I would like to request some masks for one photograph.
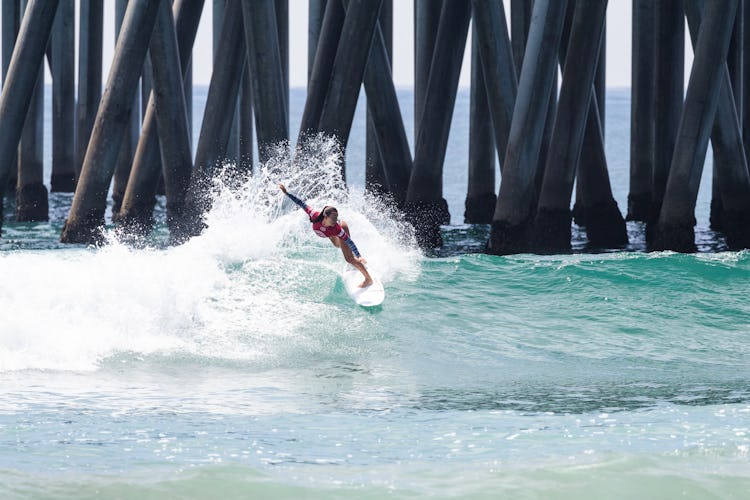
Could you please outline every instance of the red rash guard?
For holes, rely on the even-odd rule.
[[[322,220],[315,222],[316,219],[320,216],[320,212],[312,210],[307,204],[295,196],[289,193],[286,193],[289,198],[296,204],[305,210],[309,217],[311,222],[313,222],[312,229],[319,237],[338,237],[348,245],[356,257],[360,257],[361,256],[355,244],[340,224],[328,227],[322,225]]]

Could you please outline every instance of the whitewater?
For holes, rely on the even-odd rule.
[[[305,167],[292,169],[286,147],[241,182],[216,181],[205,233],[180,246],[168,247],[165,224],[136,246],[109,227],[108,244],[100,248],[57,244],[70,196],[52,194],[52,220],[42,225],[7,222],[0,245],[0,490],[1,498],[249,498],[400,498],[417,496],[491,498],[750,498],[750,306],[747,299],[750,265],[749,252],[706,251],[692,255],[638,252],[641,227],[629,222],[633,249],[585,254],[585,235],[576,228],[573,255],[496,257],[480,253],[488,228],[456,224],[444,227],[445,249],[427,255],[416,247],[412,230],[388,202],[345,186],[340,177],[340,151],[324,139],[297,159]],[[342,252],[311,232],[305,214],[281,195],[277,181],[314,206],[335,204],[363,255],[381,271],[387,295],[383,306],[372,311],[354,306],[341,283]],[[703,225],[698,231],[702,249],[717,249]],[[620,116],[607,127],[614,133],[628,121]],[[448,202],[464,196],[448,182]],[[615,162],[612,178],[628,174]],[[156,213],[163,218],[163,199]]]

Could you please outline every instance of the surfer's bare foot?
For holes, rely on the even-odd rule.
[[[362,282],[359,286],[360,288],[364,288],[369,286],[373,284],[373,280],[371,279],[366,279],[366,280]]]

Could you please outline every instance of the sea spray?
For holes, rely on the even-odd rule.
[[[108,245],[98,249],[74,247],[48,255],[33,252],[0,254],[0,296],[3,307],[12,312],[0,326],[0,371],[27,369],[96,370],[107,360],[120,355],[186,357],[207,360],[233,360],[257,366],[293,362],[312,353],[329,349],[334,339],[328,325],[348,321],[356,331],[367,321],[351,317],[353,306],[339,289],[338,276],[343,264],[342,253],[327,241],[314,235],[304,213],[286,201],[276,182],[283,182],[314,206],[336,203],[362,253],[387,282],[418,279],[421,258],[409,226],[388,203],[369,194],[346,189],[340,175],[340,150],[331,139],[318,138],[298,157],[294,168],[284,146],[253,174],[240,179],[217,175],[212,192],[212,208],[205,216],[206,230],[179,247],[131,247],[114,229],[107,232]]]
[[[319,239],[309,229],[307,218],[279,190],[278,183],[284,183],[290,191],[313,207],[336,205],[342,219],[348,222],[353,238],[369,263],[380,271],[387,282],[400,272],[412,276],[418,271],[417,263],[420,255],[412,228],[390,201],[364,191],[347,188],[341,176],[341,149],[333,138],[318,135],[309,139],[292,153],[286,145],[277,145],[268,161],[257,168],[255,174],[245,177],[241,183],[224,175],[217,175],[214,184],[212,209],[204,217],[207,227],[203,236],[193,243],[213,248],[214,256],[226,262],[235,262],[277,255],[279,247],[293,251],[301,245],[327,248],[320,257],[327,262],[338,253],[326,240]]]

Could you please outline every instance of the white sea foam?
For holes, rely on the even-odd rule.
[[[17,252],[0,254],[0,303],[6,311],[0,324],[0,371],[27,369],[95,370],[103,359],[123,352],[144,355],[159,353],[244,360],[271,359],[290,349],[317,350],[319,339],[307,337],[301,332],[319,332],[343,313],[321,301],[333,291],[343,259],[339,250],[312,233],[304,213],[286,200],[275,183],[282,182],[313,206],[336,204],[342,217],[347,220],[359,249],[387,283],[402,275],[407,280],[417,275],[419,254],[408,227],[386,203],[364,194],[347,192],[340,178],[340,153],[332,142],[318,137],[307,152],[299,153],[293,168],[285,148],[239,185],[216,181],[212,208],[204,219],[208,226],[203,234],[178,247],[163,249],[132,249],[114,240],[100,250],[78,248],[54,252]]]

